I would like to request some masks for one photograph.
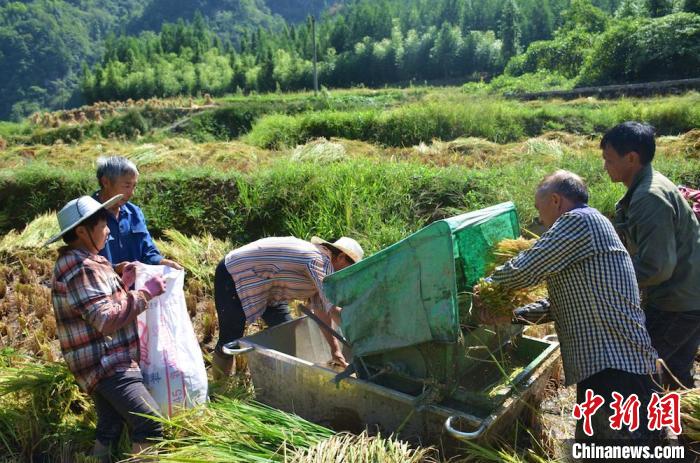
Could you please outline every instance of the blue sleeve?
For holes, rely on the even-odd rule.
[[[145,218],[140,208],[134,206],[138,219],[143,225],[145,232],[142,236],[142,239],[140,245],[140,257],[139,261],[146,264],[157,265],[161,263],[163,257],[153,241],[149,231],[148,231]]]

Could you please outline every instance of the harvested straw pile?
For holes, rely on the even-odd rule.
[[[489,314],[495,317],[501,317],[510,316],[513,310],[518,307],[534,302],[547,296],[546,286],[542,284],[530,288],[506,291],[482,278],[475,287],[475,294],[478,294],[481,304]],[[502,265],[523,251],[530,249],[536,240],[532,239],[528,240],[521,237],[517,239],[505,239],[496,244],[492,251],[492,259],[487,268],[487,274],[492,273],[497,267]]]
[[[331,436],[333,432],[326,428],[309,422],[297,416],[274,409],[258,403],[223,397],[218,397],[214,402],[182,413],[174,417],[160,419],[168,436],[164,441],[157,444],[158,455],[151,458],[155,461],[186,462],[238,462],[244,463],[284,461],[284,455],[318,443]]]
[[[700,389],[692,389],[681,393],[681,410],[682,434],[692,442],[696,443],[700,442]]]
[[[80,391],[66,365],[61,362],[46,362],[30,356],[22,355],[10,349],[5,349],[0,352],[0,454],[9,456],[15,461],[30,461],[50,455],[72,454],[79,451],[88,451],[93,442],[94,413],[90,399]]]
[[[164,233],[167,240],[159,240],[156,244],[163,254],[183,265],[192,278],[200,284],[205,292],[211,294],[213,287],[213,279],[215,267],[230,249],[229,245],[224,241],[214,238],[209,233],[199,237],[187,236],[176,230],[168,229]]]
[[[328,140],[324,138],[319,138],[304,145],[300,145],[295,148],[291,156],[291,160],[298,162],[312,162],[321,165],[326,165],[335,162],[344,161],[347,157],[345,147],[341,143]]]
[[[347,433],[341,433],[320,442],[308,449],[298,451],[287,458],[285,463],[333,463],[337,462],[352,463],[368,463],[372,462],[391,463],[409,463],[436,462],[437,452],[431,448],[412,448],[406,443],[390,438],[386,439],[379,436],[370,437],[366,431],[359,435],[355,435]]]
[[[53,236],[58,233],[59,228],[55,212],[48,212],[37,217],[31,222],[20,232],[12,230],[0,239],[0,252],[10,252],[17,249],[41,249],[44,243]],[[52,244],[53,249],[61,244]]]

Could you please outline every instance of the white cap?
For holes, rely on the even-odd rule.
[[[328,245],[347,255],[355,264],[364,257],[364,251],[357,241],[348,237],[342,237],[333,243],[331,243],[315,236],[311,238],[311,243],[316,244],[323,244]]]

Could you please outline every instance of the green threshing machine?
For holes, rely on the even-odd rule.
[[[424,443],[439,443],[449,447],[459,440],[484,439],[497,434],[521,412],[526,403],[540,395],[555,365],[558,354],[556,343],[523,335],[521,326],[479,326],[471,322],[471,287],[483,276],[493,245],[505,238],[515,238],[520,234],[516,212],[511,202],[435,222],[393,245],[325,279],[324,288],[327,298],[342,308],[342,332],[350,347],[345,351],[355,374],[339,374],[326,365],[331,354],[318,325],[304,317],[242,339],[236,349],[227,349],[231,354],[247,354],[253,383],[261,401],[339,429],[357,430],[368,427]]]

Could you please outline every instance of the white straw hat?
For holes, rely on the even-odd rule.
[[[57,214],[58,223],[61,231],[56,235],[50,239],[44,244],[45,246],[54,242],[61,238],[64,234],[73,229],[85,220],[103,208],[108,209],[116,203],[123,199],[123,195],[119,194],[102,203],[89,196],[83,196],[69,201]]]
[[[333,243],[324,240],[315,236],[311,238],[311,243],[321,245],[321,244],[330,246],[345,254],[355,263],[361,260],[364,256],[364,251],[357,241],[348,237],[342,237]]]

